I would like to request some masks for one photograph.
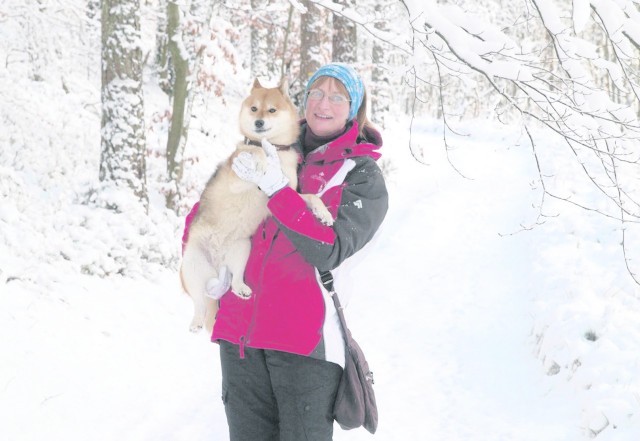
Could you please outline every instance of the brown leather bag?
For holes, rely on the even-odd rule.
[[[333,278],[330,272],[323,270],[320,274],[323,284],[332,296],[342,326],[346,349],[345,365],[335,400],[333,411],[334,418],[339,424],[341,428],[347,430],[363,427],[374,435],[378,424],[378,414],[373,384],[373,374],[370,370],[361,348],[353,338],[346,324],[343,310],[333,286]]]

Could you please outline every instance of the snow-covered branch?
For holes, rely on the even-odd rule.
[[[640,102],[638,91],[639,67],[637,61],[640,56],[637,44],[638,12],[632,1],[592,0],[575,0],[572,20],[562,19],[566,16],[554,0],[528,0],[532,14],[526,21],[533,21],[541,30],[540,41],[518,40],[485,18],[456,6],[429,0],[425,2],[404,1],[410,11],[413,34],[419,41],[421,50],[438,65],[438,82],[443,82],[442,67],[451,76],[470,76],[488,85],[504,105],[517,113],[526,127],[541,126],[564,139],[566,145],[575,155],[588,179],[629,219],[640,220],[637,193],[628,188],[610,172],[610,168],[622,163],[636,166],[638,159],[637,144],[640,140],[640,125],[637,114]],[[599,26],[605,43],[588,38],[594,33],[578,32],[588,26]],[[616,89],[617,95],[602,85],[602,77],[608,77]],[[611,48],[609,58],[602,53],[603,45]],[[414,57],[411,61],[419,63],[420,57]]]

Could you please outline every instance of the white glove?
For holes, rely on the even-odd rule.
[[[276,147],[267,140],[263,138],[262,145],[266,155],[266,163],[263,171],[254,157],[254,156],[247,152],[240,153],[232,162],[232,170],[243,180],[256,184],[266,195],[270,197],[278,191],[288,185],[289,179],[283,174],[280,161]]]
[[[209,279],[206,284],[205,291],[206,296],[218,300],[229,290],[231,282],[231,276],[226,266],[222,266],[219,270],[218,277]]]

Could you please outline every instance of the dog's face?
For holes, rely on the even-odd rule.
[[[260,142],[264,137],[274,144],[289,145],[296,141],[299,132],[297,112],[288,96],[286,82],[281,83],[278,88],[263,88],[256,78],[250,94],[243,102],[240,113],[240,130],[248,139]]]

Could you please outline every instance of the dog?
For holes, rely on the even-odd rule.
[[[244,181],[235,174],[231,167],[234,158],[242,152],[249,152],[262,168],[266,163],[266,155],[261,146],[261,140],[266,139],[276,146],[284,175],[289,179],[289,186],[296,190],[299,153],[292,145],[297,142],[300,131],[296,109],[289,97],[287,81],[283,81],[276,88],[266,88],[256,79],[249,95],[242,103],[239,118],[239,129],[245,140],[237,144],[235,152],[217,167],[201,195],[199,209],[190,226],[181,266],[180,275],[183,288],[192,298],[194,305],[194,314],[190,326],[191,332],[197,332],[204,326],[208,332],[212,331],[218,307],[218,301],[206,295],[207,282],[223,276],[217,272],[226,265],[231,274],[231,290],[241,298],[250,298],[252,291],[244,282],[244,272],[251,248],[250,238],[262,221],[271,215],[267,206],[268,198],[255,184]],[[332,225],[334,220],[331,214],[317,195],[303,194],[303,198],[316,217],[325,225]]]

